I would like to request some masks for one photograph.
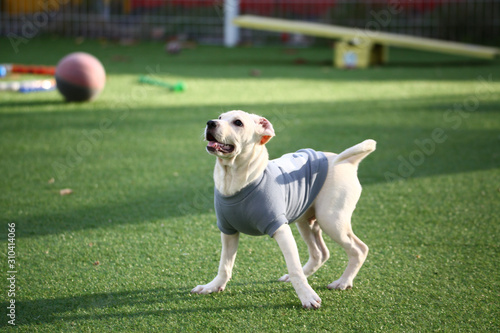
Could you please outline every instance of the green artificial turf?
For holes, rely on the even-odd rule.
[[[54,65],[68,52],[87,51],[100,58],[108,73],[106,88],[95,102],[87,103],[65,103],[57,91],[26,94],[0,91],[0,236],[2,277],[0,330],[8,329],[7,305],[15,298],[17,329],[26,332],[101,331],[224,332],[389,332],[394,331],[499,332],[500,132],[500,62],[394,49],[386,66],[361,70],[338,70],[330,66],[331,50],[320,48],[288,50],[284,47],[229,49],[201,46],[174,56],[165,54],[162,44],[148,42],[126,47],[111,42],[35,39],[19,45],[19,53],[13,50],[8,39],[1,39],[2,62]],[[220,250],[220,238],[212,205],[214,159],[205,152],[202,135],[205,123],[224,110],[241,109],[266,116],[273,123],[278,135],[267,144],[271,158],[305,147],[337,152],[370,137],[378,142],[377,150],[360,164],[359,177],[365,189],[353,217],[353,230],[371,249],[351,291],[330,291],[325,286],[342,275],[348,258],[340,247],[325,237],[332,258],[308,281],[323,300],[321,310],[303,311],[291,285],[275,281],[287,270],[278,246],[271,238],[242,236],[232,280],[222,294],[192,295],[188,292],[198,284],[209,282],[216,274]],[[8,224],[15,223],[15,297],[8,296]],[[183,81],[188,89],[181,93],[138,83],[140,74],[172,83]],[[293,227],[303,263],[307,258],[307,248]],[[60,196],[60,189],[72,189],[72,195]],[[260,70],[260,76],[250,76],[251,70]]]

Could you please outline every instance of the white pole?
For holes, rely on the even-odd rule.
[[[237,17],[239,12],[239,0],[224,0],[224,45],[227,47],[232,47],[236,46],[239,40],[239,28],[232,23],[233,19]]]

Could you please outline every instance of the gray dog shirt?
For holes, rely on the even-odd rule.
[[[280,158],[270,161],[267,167],[260,178],[248,185],[239,192],[232,196],[224,196],[215,189],[215,207],[218,227],[224,234],[232,234],[239,232],[251,235],[262,235],[267,234],[272,237],[279,227],[285,224],[293,222],[305,212],[315,199],[324,183],[328,172],[328,160],[322,152],[317,152],[311,149],[304,149],[296,152],[284,155]]]

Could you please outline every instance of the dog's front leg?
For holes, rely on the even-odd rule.
[[[220,292],[224,290],[227,283],[231,278],[234,264],[236,256],[239,238],[239,232],[232,235],[221,233],[221,237],[222,247],[220,263],[218,273],[216,277],[209,283],[205,285],[199,285],[193,289],[192,289],[191,293],[203,294],[207,294],[215,292]]]
[[[291,230],[288,224],[284,224],[275,233],[273,237],[277,242],[284,255],[289,274],[289,279],[293,286],[304,308],[320,308],[321,300],[320,298],[309,285],[306,277],[303,272],[296,243]]]

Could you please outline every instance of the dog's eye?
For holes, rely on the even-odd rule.
[[[233,124],[239,127],[242,127],[243,125],[243,124],[240,120],[236,120],[232,123],[235,123]]]
[[[218,117],[219,121],[222,117],[220,116]]]

